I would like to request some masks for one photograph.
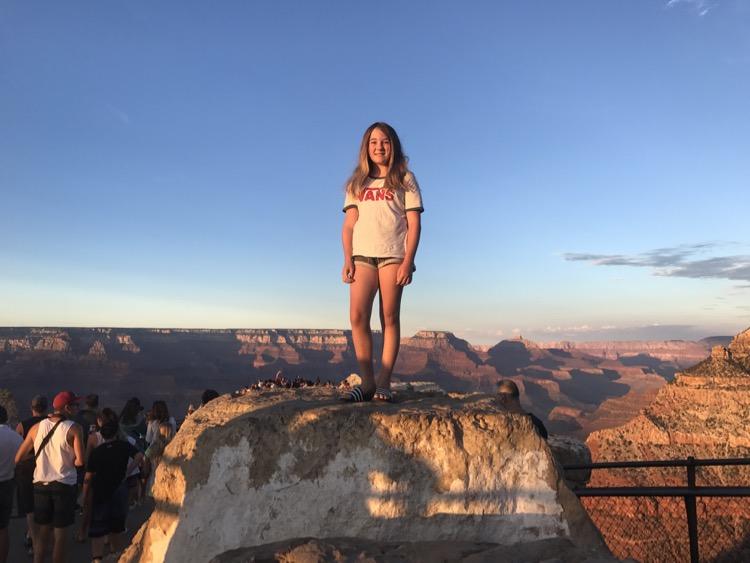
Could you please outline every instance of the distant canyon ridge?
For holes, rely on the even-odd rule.
[[[358,371],[350,331],[321,329],[231,329],[0,328],[0,386],[12,392],[21,415],[25,417],[30,399],[38,392],[50,396],[64,388],[80,394],[99,393],[101,406],[111,406],[118,411],[129,397],[138,396],[147,408],[153,400],[164,399],[177,419],[182,418],[189,404],[198,404],[202,390],[212,387],[223,394],[275,375],[280,369],[286,377],[336,382]],[[714,337],[698,341],[562,342],[535,343],[521,337],[502,341],[493,346],[476,347],[446,331],[423,331],[403,340],[393,378],[402,381],[431,381],[449,392],[492,392],[500,378],[514,379],[522,390],[524,406],[541,417],[552,431],[584,437],[593,431],[621,425],[635,416],[676,373],[706,359],[713,345],[727,345],[732,337]]]

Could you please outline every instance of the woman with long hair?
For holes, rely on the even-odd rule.
[[[360,365],[362,384],[341,398],[347,401],[356,402],[375,400],[392,401],[390,386],[392,372],[398,355],[400,340],[400,307],[404,287],[411,283],[415,269],[414,260],[421,235],[421,214],[423,210],[421,192],[414,174],[409,170],[399,137],[394,129],[386,123],[376,121],[366,129],[360,145],[358,164],[347,182],[344,208],[345,216],[342,232],[344,259],[342,281],[350,285],[350,317],[355,354]],[[374,372],[370,321],[375,294],[379,295],[380,320],[383,333],[383,346],[381,366],[376,379]]]
[[[177,429],[175,419],[170,416],[166,402],[162,400],[158,400],[153,402],[152,408],[149,414],[149,422],[147,427],[145,440],[147,444],[151,444],[159,433],[159,425],[162,423],[168,423],[172,428],[175,434]]]

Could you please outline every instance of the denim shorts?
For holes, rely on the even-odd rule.
[[[114,492],[109,499],[95,499],[93,503],[92,517],[88,534],[90,538],[102,537],[111,534],[117,534],[125,531],[126,527],[125,525],[129,509],[128,502],[128,486],[125,480]]]
[[[55,528],[64,528],[74,524],[77,492],[77,486],[56,482],[46,484],[34,483],[34,521],[40,525],[50,525]]]
[[[359,264],[375,269],[379,269],[385,266],[393,264],[400,264],[404,261],[402,257],[369,257],[358,255],[354,255],[353,260]],[[416,271],[416,267],[413,266],[412,272]]]

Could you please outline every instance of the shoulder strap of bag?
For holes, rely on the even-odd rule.
[[[57,422],[52,428],[49,432],[44,438],[39,447],[36,451],[34,457],[35,461],[37,459],[41,452],[49,442],[58,426],[66,419],[62,418],[57,421]]]

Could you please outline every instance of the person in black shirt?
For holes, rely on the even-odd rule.
[[[99,398],[97,394],[89,394],[84,399],[84,408],[80,409],[78,414],[75,420],[81,425],[84,430],[84,447],[86,446],[87,440],[89,434],[98,430],[98,426],[97,422],[99,414],[98,410]]]
[[[143,454],[129,442],[117,439],[119,426],[119,419],[114,411],[104,408],[99,418],[100,432],[104,441],[92,451],[87,465],[84,483],[84,515],[78,537],[83,540],[88,528],[88,535],[91,539],[92,557],[95,562],[103,559],[104,553],[105,536],[109,536],[110,549],[115,553],[124,547],[123,536],[128,509],[128,490],[125,477],[135,466],[143,462]]]
[[[16,470],[15,474],[17,490],[17,504],[19,514],[25,515],[27,522],[27,531],[25,545],[30,554],[34,537],[37,531],[37,527],[34,521],[34,498],[33,477],[35,466],[34,452],[32,451],[22,460],[16,464]],[[16,431],[24,440],[30,429],[47,416],[48,400],[46,396],[36,395],[31,402],[31,416],[17,424]]]
[[[498,382],[498,398],[503,406],[510,412],[522,414],[529,416],[538,434],[545,440],[548,438],[548,433],[542,421],[533,414],[523,410],[520,403],[520,393],[518,387],[513,381],[506,379]]]

